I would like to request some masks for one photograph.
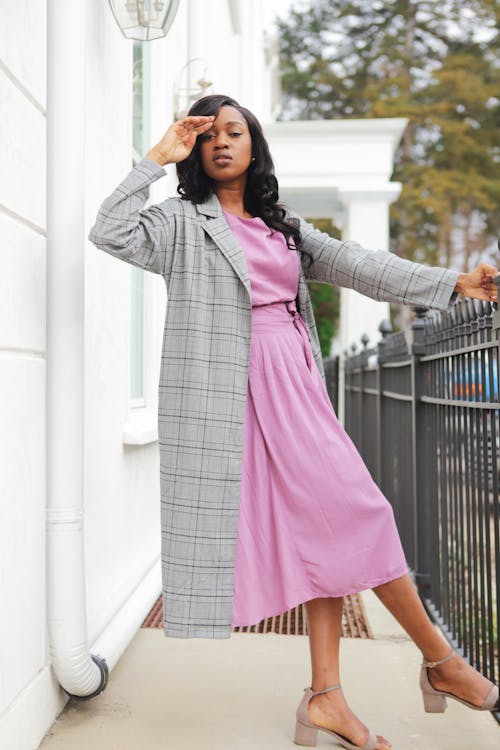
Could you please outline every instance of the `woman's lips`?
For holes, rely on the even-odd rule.
[[[228,155],[218,155],[213,158],[214,163],[221,165],[224,165],[232,161],[232,157]]]

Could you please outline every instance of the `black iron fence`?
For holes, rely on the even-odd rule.
[[[337,414],[338,408],[338,399],[339,377],[339,360],[337,356],[333,356],[323,359],[323,363],[325,372],[326,388],[335,411]]]
[[[411,329],[385,336],[375,349],[354,350],[345,362],[345,425],[378,485],[392,504],[408,563],[425,606],[453,645],[489,678],[498,684],[500,677],[500,528],[499,505],[500,444],[499,361],[500,311],[494,311],[489,303],[465,299],[445,312],[418,311]]]

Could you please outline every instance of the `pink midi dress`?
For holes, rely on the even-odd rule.
[[[243,444],[240,502],[235,567],[232,626],[252,625],[316,597],[340,597],[365,590],[405,575],[408,569],[391,506],[374,481],[352,441],[338,421],[324,383],[313,357],[306,323],[296,309],[300,259],[297,252],[288,248],[283,234],[270,229],[260,217],[247,219],[224,212],[226,220],[245,254],[252,292],[252,330]]]

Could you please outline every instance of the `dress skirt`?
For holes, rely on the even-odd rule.
[[[261,219],[244,219],[226,213],[226,218],[245,251],[253,292],[260,303],[252,305],[252,328],[244,434],[240,502],[235,567],[232,626],[252,625],[316,597],[340,597],[366,590],[404,575],[408,569],[391,506],[374,481],[355,446],[338,421],[323,380],[314,360],[306,323],[297,311],[295,302],[298,280],[298,256],[285,245],[283,235],[269,230]]]

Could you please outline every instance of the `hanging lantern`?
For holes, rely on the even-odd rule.
[[[175,18],[180,0],[109,0],[114,17],[123,34],[127,38],[143,41],[148,41],[166,36]]]

